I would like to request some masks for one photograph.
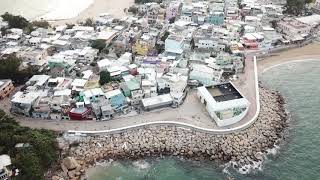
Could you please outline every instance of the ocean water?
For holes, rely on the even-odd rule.
[[[152,159],[150,158],[138,161],[117,161],[110,163],[104,163],[103,166],[98,166],[89,171],[89,179],[92,180],[220,180],[225,179],[266,180],[313,180],[320,179],[320,116],[320,61],[308,61],[306,62],[292,63],[275,67],[264,73],[260,79],[264,84],[273,89],[279,90],[285,97],[287,101],[287,110],[289,111],[290,119],[287,138],[283,140],[279,148],[271,150],[261,169],[253,171],[248,174],[241,174],[236,170],[230,167],[228,168],[213,162],[196,162],[169,157]]]
[[[90,6],[95,0],[0,0],[0,14],[7,12],[14,14],[23,16],[30,20],[40,19],[42,18],[46,20],[55,20],[68,19],[76,17],[80,13]]]

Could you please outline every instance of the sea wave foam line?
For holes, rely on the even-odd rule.
[[[85,10],[91,5],[94,3],[94,0],[55,0],[51,2],[53,4],[50,4],[50,8],[49,12],[44,15],[39,17],[38,19],[42,19],[51,21],[54,20],[59,20],[70,19],[78,16],[81,12]]]

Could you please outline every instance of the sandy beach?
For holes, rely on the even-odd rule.
[[[320,42],[315,42],[313,43],[300,48],[297,48],[285,51],[275,54],[272,56],[261,59],[258,59],[258,72],[261,73],[266,69],[276,65],[282,64],[288,62],[297,60],[312,59],[319,59],[320,61]]]
[[[109,13],[115,17],[116,18],[121,18],[127,15],[124,11],[125,8],[129,8],[130,6],[134,4],[134,0],[94,0],[94,3],[90,5],[87,9],[83,11],[76,17],[71,19],[54,21],[50,22],[54,25],[59,25],[69,23],[77,23],[77,22],[85,20],[87,18],[94,18],[98,16],[99,14],[104,13]]]

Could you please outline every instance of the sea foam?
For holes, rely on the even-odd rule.
[[[59,20],[70,19],[76,17],[83,11],[88,8],[92,3],[93,5],[94,0],[53,0],[55,1],[50,1],[49,8],[49,12],[42,16],[38,17],[38,19],[42,19],[50,21],[55,20]]]

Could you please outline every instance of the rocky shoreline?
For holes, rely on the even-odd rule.
[[[239,167],[249,165],[256,161],[263,161],[263,157],[261,153],[265,153],[281,140],[284,134],[284,130],[287,126],[287,121],[288,117],[284,107],[285,103],[284,99],[279,92],[269,90],[260,86],[260,93],[261,109],[258,120],[250,127],[240,132],[222,135],[218,135],[200,132],[190,129],[183,128],[170,125],[160,125],[131,130],[121,133],[96,136],[81,137],[72,140],[64,138],[59,138],[62,158],[65,157],[61,162],[61,168],[50,175],[49,179],[59,180],[62,179],[86,179],[86,169],[93,166],[97,161],[105,159],[137,159],[149,156],[157,156],[166,155],[181,156],[197,160],[208,159],[223,162],[234,161]]]

